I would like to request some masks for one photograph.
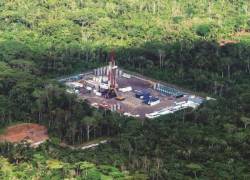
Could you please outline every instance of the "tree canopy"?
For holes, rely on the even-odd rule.
[[[0,0],[0,133],[10,124],[21,122],[30,122],[42,124],[48,127],[51,140],[37,149],[33,149],[28,146],[5,144],[0,144],[0,179],[12,179],[42,178],[57,179],[69,178],[82,179],[195,179],[249,179],[250,143],[249,139],[250,109],[250,0],[222,0],[218,1],[204,0],[107,0]],[[197,109],[160,117],[154,120],[141,120],[120,116],[119,114],[93,109],[84,101],[79,100],[76,96],[66,92],[65,87],[55,79],[61,76],[88,70],[108,63],[110,49],[115,49],[117,64],[130,71],[143,74],[153,78],[180,86],[202,96],[212,96],[218,100],[207,102]],[[61,142],[74,147],[96,139],[97,138],[110,138],[112,142],[90,150],[80,150],[61,147]]]

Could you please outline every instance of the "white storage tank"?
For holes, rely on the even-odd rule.
[[[92,91],[92,88],[88,86],[85,88],[90,91]]]
[[[108,77],[106,76],[102,76],[102,82],[107,82],[108,81]]]
[[[99,92],[97,91],[95,92],[96,96],[100,96],[103,95]]]
[[[127,79],[131,78],[131,75],[126,73],[124,73],[123,72],[122,77],[129,78]]]
[[[102,89],[109,89],[109,88],[108,84],[102,83],[100,85],[101,90]]]
[[[119,88],[119,91],[124,92],[128,92],[132,91],[132,87],[130,86],[123,88]]]

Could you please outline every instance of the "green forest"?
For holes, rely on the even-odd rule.
[[[244,0],[95,0],[0,0],[0,133],[9,125],[23,122],[43,124],[48,128],[50,140],[35,149],[27,145],[16,145],[5,143],[0,143],[0,179],[70,179],[103,180],[122,179],[141,180],[150,179],[155,180],[176,179],[250,179],[250,15],[250,1]],[[85,71],[108,63],[109,53],[112,49],[115,51],[117,64],[125,69],[190,90],[200,95],[214,97],[217,101],[208,101],[197,109],[184,111],[150,120],[124,117],[118,114],[94,109],[74,95],[66,93],[64,86],[56,80],[60,77]],[[60,141],[73,146],[103,137],[109,137],[111,142],[90,150],[78,150],[60,146]]]

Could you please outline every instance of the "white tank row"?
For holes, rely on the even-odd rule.
[[[112,104],[110,108],[111,110],[112,111],[116,111],[121,109],[121,105],[118,103],[116,104]]]
[[[101,68],[94,69],[94,75],[97,76],[107,76],[108,74],[108,66],[103,66],[105,67],[99,67]]]
[[[94,75],[97,76],[108,76],[109,66],[105,66],[103,67],[99,67],[101,68],[94,69]],[[121,77],[123,75],[123,71],[118,69],[117,67],[116,71],[116,75],[117,77]]]
[[[163,85],[159,83],[155,83],[153,87],[155,90],[164,91],[166,87],[166,86]]]
[[[100,83],[103,82],[107,82],[108,81],[108,77],[106,76],[94,76],[93,79],[93,81]]]

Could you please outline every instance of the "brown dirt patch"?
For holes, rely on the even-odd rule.
[[[225,40],[220,40],[219,42],[220,46],[224,46],[228,44],[236,44],[240,41],[232,40],[227,40],[223,39]]]
[[[21,123],[23,124],[14,125],[9,127],[5,130],[4,134],[0,135],[0,142],[4,142],[5,141],[14,143],[18,143],[26,140],[27,142],[31,143],[31,145],[35,146],[43,142],[49,138],[48,135],[47,128],[44,126],[38,124],[30,123]]]
[[[234,34],[232,35],[236,37],[246,36],[250,36],[250,29],[248,30],[244,30],[237,32]]]

